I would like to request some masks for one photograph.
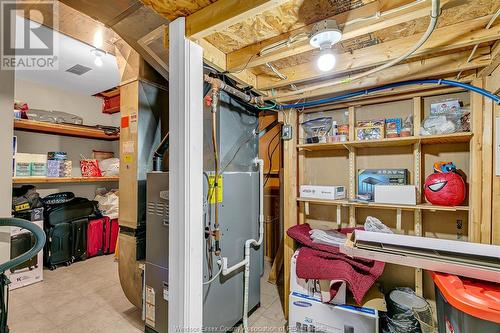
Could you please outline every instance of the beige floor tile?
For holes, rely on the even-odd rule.
[[[126,298],[121,288],[117,268],[117,264],[112,256],[102,256],[75,263],[69,267],[60,267],[53,271],[44,270],[44,282],[16,290],[11,291],[9,318],[11,333],[134,333],[144,331],[144,324],[141,319],[141,311],[133,306]],[[279,305],[278,291],[275,285],[268,284],[266,272],[261,279],[261,307],[252,314],[249,319],[250,326],[261,325],[272,327],[284,323],[283,314]],[[269,271],[271,265],[266,265],[264,270]]]

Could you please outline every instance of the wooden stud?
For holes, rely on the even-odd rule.
[[[481,243],[487,244],[491,244],[492,240],[492,196],[493,188],[492,184],[493,180],[494,165],[493,154],[494,145],[493,128],[495,125],[494,109],[492,100],[483,97],[484,102],[482,116],[483,125],[482,148],[482,191],[481,189],[482,196],[481,201],[482,205],[481,210]]]
[[[254,0],[250,1],[232,0],[219,0],[186,17],[186,36],[192,39],[199,39],[223,30],[228,27],[268,10],[277,7],[287,0]]]
[[[283,191],[284,231],[284,254],[283,258],[284,262],[284,273],[285,277],[284,292],[284,301],[285,317],[288,317],[288,301],[290,289],[290,261],[295,250],[295,245],[293,239],[288,236],[286,232],[289,228],[297,224],[297,177],[297,151],[296,147],[297,143],[297,137],[295,137],[291,140],[283,141],[283,151],[284,165],[283,178],[286,180],[283,184]],[[298,122],[297,113],[295,110],[291,110],[288,120],[293,129],[293,133],[297,133]]]
[[[337,205],[336,208],[336,217],[337,227],[340,228],[341,228],[342,224],[341,217],[341,205]]]
[[[399,232],[401,232],[402,228],[402,212],[401,208],[397,208],[396,211],[396,230]]]
[[[276,284],[281,270],[283,265],[284,244],[284,240],[282,239],[281,239],[272,267],[268,277],[268,282],[274,284]]]
[[[261,90],[283,87],[290,85],[322,78],[336,76],[357,70],[380,65],[399,56],[407,50],[421,38],[420,33],[411,36],[393,40],[383,43],[336,55],[336,66],[332,71],[324,72],[319,71],[314,61],[306,62],[298,65],[281,68],[279,72],[288,78],[283,80],[272,74],[262,74],[257,77],[258,83],[257,87]],[[441,52],[467,48],[477,44],[496,40],[500,34],[500,24],[487,30],[483,29],[493,15],[483,17],[440,28],[436,30],[425,44],[408,59],[426,57]]]
[[[356,195],[356,180],[357,176],[356,163],[356,148],[351,147],[349,150],[349,199],[351,200],[355,199]],[[349,129],[349,142],[353,142],[355,141],[356,107],[349,107],[348,111]],[[355,206],[349,206],[349,227],[355,227],[356,223]]]
[[[472,124],[471,124],[474,135],[470,145],[470,168],[471,166],[469,183],[472,184],[469,194],[469,204],[471,208],[469,214],[469,233],[469,241],[474,242],[481,242],[482,190],[482,170],[483,166],[482,155],[483,120],[482,116],[483,110],[483,99],[481,95],[471,93],[471,114]],[[483,87],[483,80],[478,78],[471,83],[475,86],[481,88]]]

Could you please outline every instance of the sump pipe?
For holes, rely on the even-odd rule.
[[[283,110],[297,108],[307,108],[321,105],[336,102],[347,99],[370,94],[371,93],[403,86],[412,85],[433,84],[444,85],[462,88],[482,95],[493,100],[495,103],[500,104],[500,97],[484,89],[476,87],[472,85],[456,81],[436,79],[427,79],[423,80],[412,80],[393,83],[372,88],[353,92],[342,95],[314,101],[295,104],[289,104],[276,106],[276,109]]]

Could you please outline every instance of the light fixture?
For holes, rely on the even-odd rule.
[[[333,69],[335,65],[335,56],[332,51],[332,46],[340,41],[342,37],[342,33],[337,24],[335,20],[324,20],[317,23],[313,28],[310,39],[310,45],[315,48],[320,48],[321,53],[317,60],[317,65],[319,70],[324,71],[329,71]]]
[[[96,48],[95,48],[90,51],[92,55],[94,55],[95,56],[94,63],[96,66],[101,67],[103,66],[103,60],[102,58],[105,54],[105,52]]]

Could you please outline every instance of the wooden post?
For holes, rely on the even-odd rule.
[[[493,178],[494,166],[493,153],[494,145],[493,128],[495,124],[494,110],[493,101],[484,97],[484,107],[482,115],[483,122],[482,153],[481,159],[483,164],[482,169],[482,196],[481,201],[482,205],[481,212],[481,243],[487,244],[491,244],[492,240],[492,214]]]
[[[169,164],[170,218],[169,237],[169,293],[168,320],[169,332],[184,331],[201,331],[203,312],[202,264],[204,241],[200,227],[203,223],[203,134],[203,97],[203,51],[201,47],[185,38],[185,18],[178,18],[170,24],[169,34],[170,48],[169,58],[170,72],[169,124],[170,140]]]
[[[471,93],[471,108],[472,130],[474,134],[470,144],[470,177],[469,181],[470,186],[469,195],[469,204],[470,208],[469,217],[469,228],[468,233],[470,242],[481,242],[482,190],[482,173],[483,163],[482,159],[483,155],[482,149],[483,127],[483,97],[478,94]],[[483,87],[483,79],[476,79],[472,81],[472,85],[481,88]]]
[[[349,185],[348,198],[351,200],[355,199],[356,195],[356,180],[357,176],[356,163],[356,148],[350,146],[349,151]],[[349,128],[349,141],[351,142],[355,141],[355,107],[351,106],[348,110]],[[356,210],[355,206],[349,205],[349,227],[356,227],[356,218],[355,214]]]
[[[283,175],[284,181],[283,186],[284,230],[284,272],[285,276],[284,297],[284,301],[285,317],[288,317],[288,304],[290,289],[290,261],[295,250],[294,241],[285,233],[289,228],[297,224],[298,220],[297,209],[297,145],[298,135],[295,134],[293,140],[283,141],[283,146],[284,170]],[[293,128],[293,133],[299,133],[298,130],[298,125],[297,112],[291,109],[290,114],[289,121]]]

